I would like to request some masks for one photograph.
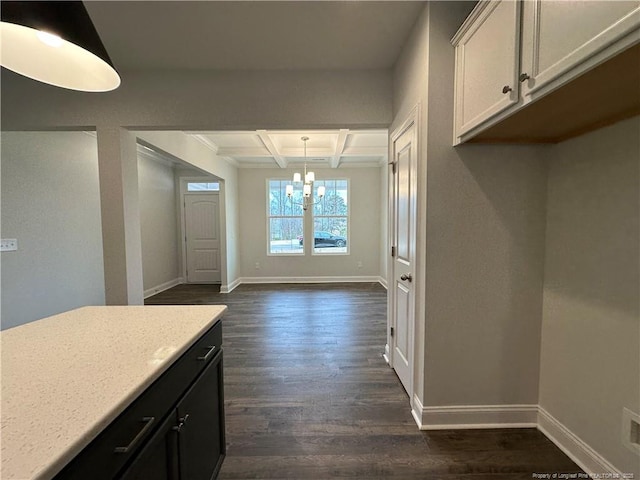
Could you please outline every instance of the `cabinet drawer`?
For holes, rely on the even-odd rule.
[[[151,437],[172,413],[177,401],[221,349],[222,339],[222,325],[220,320],[209,330],[172,365],[95,439],[54,478],[58,479],[81,479],[104,480],[114,478],[134,457],[147,440]]]

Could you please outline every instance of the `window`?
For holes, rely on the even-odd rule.
[[[343,179],[335,180],[321,180],[314,182],[314,188],[325,186],[325,196],[322,201],[315,205],[313,210],[314,218],[314,254],[348,253],[348,180]]]
[[[309,208],[307,214],[313,215],[313,254],[348,254],[348,179],[337,180],[319,180],[314,182],[314,196],[320,186],[325,186],[325,195],[322,201]],[[289,199],[286,194],[286,187],[292,181],[269,179],[268,184],[268,202],[269,254],[304,254],[304,223],[304,212],[301,206],[302,200],[302,190],[298,188],[294,189],[293,199]]]
[[[304,252],[302,244],[303,240],[303,228],[304,220],[302,207],[295,204],[286,196],[286,185],[291,182],[288,180],[268,180],[269,236],[269,254],[303,254]],[[301,202],[301,192],[294,192],[294,202]]]
[[[220,191],[220,186],[219,182],[208,182],[210,183],[202,182],[187,182],[187,191],[191,192],[206,191]]]

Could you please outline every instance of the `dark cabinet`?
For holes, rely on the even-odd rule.
[[[219,471],[223,460],[225,441],[224,430],[220,424],[220,420],[224,418],[223,406],[222,375],[222,355],[218,354],[202,375],[199,381],[194,384],[178,405],[177,412],[180,423],[178,438],[181,480],[208,480]]]
[[[223,407],[222,372],[222,352],[220,351],[178,403],[177,407],[148,442],[140,453],[120,478],[124,480],[209,480],[216,477],[223,461],[225,440],[221,421],[224,417]]]
[[[226,452],[225,440],[223,375],[222,326],[220,320],[171,366],[56,476],[54,480],[151,480],[211,480],[217,476]]]

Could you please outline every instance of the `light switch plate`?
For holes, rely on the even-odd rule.
[[[18,243],[17,239],[1,239],[0,242],[0,251],[17,251],[18,247]]]

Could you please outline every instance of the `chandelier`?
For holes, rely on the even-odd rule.
[[[302,206],[303,210],[306,211],[309,207],[317,204],[321,201],[325,194],[325,187],[320,185],[317,189],[317,199],[314,201],[313,190],[313,185],[315,181],[315,174],[311,171],[307,172],[307,143],[309,137],[304,136],[300,138],[304,143],[304,177],[302,177],[300,173],[294,173],[293,178],[293,184],[286,185],[286,194],[293,204]],[[293,201],[294,184],[299,184],[303,182],[302,178],[304,178],[304,182],[302,186],[302,202],[297,202]]]

